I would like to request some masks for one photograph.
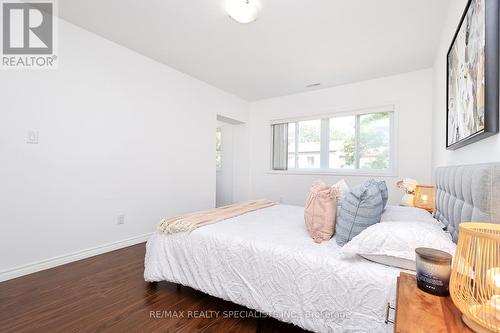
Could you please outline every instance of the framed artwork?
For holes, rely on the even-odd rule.
[[[452,150],[459,148],[497,133],[499,129],[498,121],[499,107],[499,0],[469,0],[447,54],[447,107],[446,148]]]

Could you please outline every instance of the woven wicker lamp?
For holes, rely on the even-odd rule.
[[[426,209],[428,211],[432,213],[435,207],[435,187],[432,185],[416,185],[415,191],[414,202],[414,206],[418,208]]]
[[[450,295],[455,304],[462,313],[462,318],[469,327],[476,332],[500,332],[500,225],[483,223],[462,223],[459,227],[459,237],[450,282]]]

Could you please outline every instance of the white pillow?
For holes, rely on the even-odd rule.
[[[446,226],[436,219],[426,210],[419,208],[413,207],[399,206],[387,205],[383,213],[381,218],[381,222],[406,222],[404,221],[413,222],[428,222],[439,225],[442,229]]]
[[[444,251],[454,255],[456,246],[453,242],[450,234],[444,231],[436,224],[417,222],[403,221],[405,222],[377,223],[367,228],[341,248],[342,253],[348,256],[359,255],[368,259],[382,264],[406,269],[415,270],[415,249],[419,247],[428,247]]]
[[[342,179],[330,187],[336,189],[337,193],[337,202],[340,202],[349,191],[350,190],[348,185],[347,184],[344,179]]]

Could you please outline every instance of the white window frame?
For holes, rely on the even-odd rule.
[[[301,121],[314,120],[321,120],[321,141],[320,168],[316,169],[294,168],[286,170],[272,170],[272,148],[271,153],[270,169],[267,173],[274,174],[307,175],[343,175],[366,176],[384,176],[397,177],[396,151],[397,133],[396,123],[397,119],[396,104],[389,104],[384,106],[368,107],[324,113],[315,115],[283,119],[271,120],[270,125],[281,123],[297,123]],[[329,119],[338,117],[353,116],[357,117],[355,124],[356,146],[359,146],[360,126],[359,116],[368,114],[379,113],[382,112],[388,112],[390,116],[390,131],[389,154],[389,168],[380,170],[374,169],[359,169],[359,159],[356,155],[355,161],[356,165],[356,169],[327,168],[329,159]],[[297,140],[298,124],[295,128],[296,145],[295,151],[298,152],[298,138]],[[297,153],[295,156],[295,165],[298,166]],[[356,147],[355,151],[357,155],[360,149]]]

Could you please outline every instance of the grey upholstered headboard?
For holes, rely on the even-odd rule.
[[[441,167],[437,168],[435,173],[436,191],[436,209],[434,216],[446,225],[454,240],[456,242],[458,238],[458,225],[463,222],[479,222],[500,223],[500,163],[483,164]]]

